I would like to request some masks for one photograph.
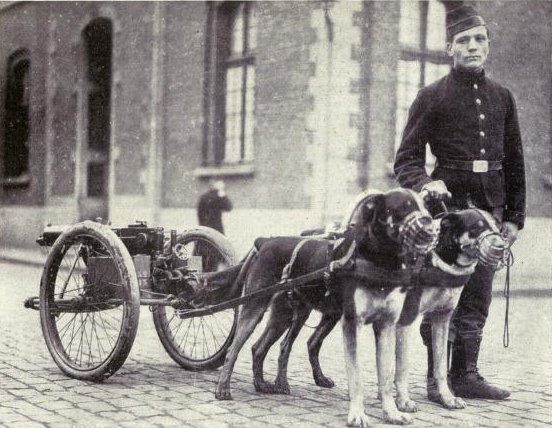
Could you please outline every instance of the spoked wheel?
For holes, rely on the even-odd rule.
[[[232,308],[204,316],[192,318],[181,318],[175,308],[164,306],[159,306],[153,309],[153,319],[159,337],[164,347],[173,360],[185,369],[194,371],[217,368],[223,364],[226,352],[233,339],[237,322],[237,308]],[[178,237],[174,250],[179,258],[186,259],[201,273],[218,271],[236,263],[235,253],[229,241],[221,234],[211,228],[199,228],[185,232]]]
[[[40,287],[40,317],[43,334],[49,351],[59,368],[70,377],[84,380],[101,381],[112,375],[121,367],[128,355],[136,335],[139,318],[139,288],[133,261],[125,246],[110,228],[91,221],[86,221],[68,228],[54,243],[45,264]]]

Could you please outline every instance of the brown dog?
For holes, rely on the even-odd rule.
[[[392,375],[395,350],[395,325],[400,316],[406,293],[398,282],[378,283],[378,287],[369,286],[365,278],[353,276],[335,277],[331,293],[317,280],[312,287],[298,289],[299,297],[294,299],[295,305],[290,306],[285,292],[243,304],[240,311],[237,330],[219,378],[215,394],[218,399],[230,399],[230,377],[240,349],[251,334],[272,300],[274,305],[266,330],[254,346],[255,385],[258,390],[268,392],[284,392],[289,389],[285,378],[286,366],[279,365],[279,377],[274,384],[267,384],[262,378],[262,363],[270,346],[293,324],[284,341],[284,347],[290,348],[312,307],[323,308],[335,318],[343,312],[344,339],[349,380],[351,404],[348,420],[349,424],[358,425],[366,422],[356,360],[356,330],[362,324],[373,323],[378,338],[377,343],[378,377],[382,394],[382,404],[385,420],[397,423],[410,422],[410,416],[398,412],[392,396]],[[419,195],[414,192],[403,189],[396,189],[368,196],[360,205],[358,219],[347,235],[343,244],[339,246],[333,254],[333,259],[339,259],[347,253],[353,241],[356,245],[357,264],[362,266],[362,260],[380,269],[380,279],[399,276],[404,265],[412,260],[414,253],[427,251],[435,238],[427,212]],[[302,239],[293,237],[280,237],[257,242],[259,250],[247,273],[244,286],[244,295],[277,283],[284,267],[294,258],[292,276],[298,276],[325,267],[328,262],[328,243],[324,240],[311,239],[304,243],[298,253],[294,250]],[[287,364],[288,353],[278,361]],[[415,230],[412,235],[403,232]]]

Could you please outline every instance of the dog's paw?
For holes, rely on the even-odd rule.
[[[348,415],[347,422],[347,426],[350,427],[362,427],[362,428],[370,426],[369,419],[368,417],[363,410],[359,411],[355,411],[351,410]]]
[[[396,398],[395,401],[397,407],[401,412],[414,413],[418,411],[417,405],[416,404],[414,400],[408,399]]]
[[[388,423],[394,424],[397,425],[407,425],[413,423],[414,419],[410,416],[406,414],[402,413],[398,411],[384,411],[384,420]]]
[[[466,407],[467,406],[464,400],[463,401],[460,397],[456,397],[453,396],[449,397],[442,397],[441,400],[441,404],[447,409],[462,409]]]
[[[217,389],[215,391],[215,398],[218,400],[232,400],[232,398],[231,393],[229,388],[221,388],[217,387]]]
[[[319,376],[314,379],[317,386],[323,387],[326,388],[333,388],[335,385],[334,381],[330,378],[323,375],[322,375],[320,376]]]
[[[289,395],[290,393],[290,388],[288,382],[278,382],[272,383],[261,381],[255,381],[254,384],[256,391],[260,393],[270,394],[274,394]]]

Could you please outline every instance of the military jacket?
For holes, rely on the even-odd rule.
[[[485,76],[484,72],[478,74],[468,73],[453,69],[447,76],[420,90],[410,109],[400,148],[396,155],[394,170],[400,185],[420,191],[423,186],[432,180],[443,180],[452,194],[451,205],[464,208],[471,205],[491,211],[495,208],[504,208],[503,220],[514,222],[522,229],[525,217],[525,177],[523,151],[515,101],[510,91]],[[502,162],[502,169],[485,172],[451,169],[439,166],[440,159],[442,164],[447,160],[469,161],[482,160]],[[438,160],[430,178],[426,173],[425,164],[426,142]]]

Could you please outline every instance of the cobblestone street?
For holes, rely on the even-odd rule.
[[[251,370],[250,342],[244,347],[232,379],[233,401],[221,402],[214,399],[214,388],[218,375],[218,370],[195,373],[182,370],[167,355],[157,337],[148,308],[142,305],[139,332],[130,355],[123,367],[104,383],[93,383],[74,380],[63,375],[50,357],[42,337],[38,312],[22,308],[24,299],[37,294],[41,270],[35,266],[0,262],[1,295],[0,304],[0,320],[2,328],[0,355],[0,425],[5,427],[64,426],[96,427],[105,426],[137,427],[168,426],[214,427],[233,426],[340,427],[346,425],[347,405],[347,387],[340,328],[336,328],[326,341],[321,353],[321,365],[337,384],[333,389],[322,389],[313,383],[307,356],[306,340],[312,329],[306,327],[296,342],[289,365],[291,396],[258,395],[253,389]],[[502,344],[505,300],[497,294],[488,322],[480,360],[481,374],[512,391],[511,399],[501,402],[468,400],[468,408],[449,412],[425,400],[425,354],[421,341],[416,341],[412,382],[413,396],[420,406],[413,427],[449,426],[476,427],[550,426],[552,422],[552,301],[551,293],[537,290],[529,295],[513,293],[510,303],[510,347],[505,349]],[[372,329],[366,328],[361,339],[361,348],[366,409],[374,426],[383,426],[380,405],[376,397],[376,378]],[[275,347],[266,368],[270,376],[275,373]],[[313,315],[307,323],[311,327],[317,324],[318,317]],[[521,280],[514,278],[512,289]],[[502,286],[497,280],[496,291]]]

